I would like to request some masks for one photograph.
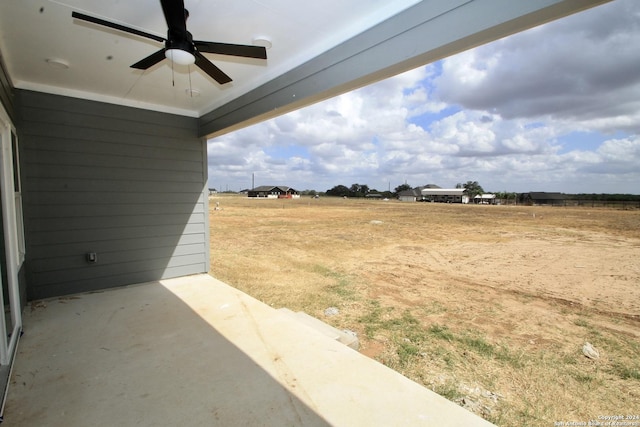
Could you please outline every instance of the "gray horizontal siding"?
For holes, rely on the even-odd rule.
[[[58,244],[33,245],[32,250],[32,257],[39,262],[48,262],[51,260],[57,260],[61,258],[69,258],[76,259],[78,254],[84,254],[87,250],[87,243],[82,241],[75,242],[71,241]],[[166,240],[164,236],[157,236],[157,237],[121,239],[123,238],[107,239],[100,241],[100,247],[104,253],[113,253],[122,251],[122,240],[127,240],[125,244],[128,250],[132,251],[139,250],[148,250],[161,247],[166,244]],[[193,248],[197,245],[202,245],[201,235],[197,234],[183,234],[175,245],[175,254],[184,247]],[[54,256],[50,255],[53,250]]]
[[[16,90],[23,166],[23,191],[27,261],[28,297],[32,299],[100,289],[208,271],[208,222],[206,190],[206,158],[203,140],[197,136],[196,119],[70,98]],[[85,258],[86,252],[97,252],[98,263],[88,264]]]
[[[63,283],[52,283],[46,288],[46,296],[53,296],[69,294],[69,289],[80,289],[84,292],[96,291],[117,286],[124,285],[129,282],[132,283],[141,283],[158,280],[157,273],[159,269],[145,270],[142,268],[146,266],[153,267],[146,263],[130,270],[123,271],[122,274],[116,274],[100,276],[96,274],[92,279],[87,279],[81,278],[74,281],[75,277],[71,277]],[[166,277],[176,277],[193,274],[194,270],[200,268],[200,264],[195,265],[186,265],[175,267],[165,267],[161,269],[163,273]]]
[[[48,178],[44,179],[40,178],[34,178],[27,176],[25,182],[31,187],[37,188],[36,192],[44,191],[75,192],[81,192],[93,191],[101,193],[105,192],[122,193],[132,193],[141,194],[147,192],[152,192],[165,194],[176,193],[185,193],[190,192],[194,195],[194,183],[165,181],[160,184],[155,181],[147,180],[128,181],[115,178],[105,181],[86,179]]]
[[[148,271],[162,268],[201,264],[203,259],[199,255],[204,250],[203,245],[199,244],[190,249],[195,253],[173,253],[171,260],[167,263],[154,257],[153,252],[147,249],[134,251],[132,250],[100,253],[99,262],[93,269],[88,269],[78,266],[77,258],[67,257],[57,257],[39,260],[34,263],[34,270],[40,271],[33,275],[50,284],[63,284],[68,281],[76,281],[80,279],[93,280],[97,273],[101,272],[100,276],[110,276],[114,274],[110,265],[117,263],[119,267],[118,274],[126,272]],[[84,262],[84,257],[80,257],[80,261]]]
[[[85,181],[89,180],[102,181],[136,181],[160,183],[165,182],[173,182],[200,183],[202,176],[202,168],[198,171],[162,170],[145,168],[144,163],[138,168],[122,168],[120,164],[108,166],[74,165],[62,162],[58,165],[50,164],[44,165],[33,162],[35,171],[29,175],[29,179],[51,179],[78,180]],[[107,161],[110,159],[106,157],[102,160]],[[143,159],[139,158],[138,163]]]
[[[39,205],[42,210],[35,219],[51,220],[52,219],[62,219],[87,217],[91,218],[102,217],[109,218],[114,216],[125,215],[137,218],[148,214],[150,210],[158,215],[187,214],[201,214],[205,211],[202,204],[194,206],[189,203],[176,203],[172,204],[162,203],[139,203],[135,200],[130,203],[119,203],[71,204],[62,206],[58,206],[54,203],[42,204]],[[49,206],[55,206],[57,209],[48,209]],[[91,227],[96,226],[92,222]]]
[[[124,209],[122,213],[111,215],[101,215],[97,216],[87,215],[82,215],[80,211],[74,215],[69,217],[41,218],[33,219],[33,213],[29,212],[30,232],[49,231],[58,231],[89,230],[94,236],[108,233],[111,229],[153,226],[159,226],[177,224],[186,222],[200,224],[204,224],[205,221],[203,213],[187,214],[160,214],[150,210],[145,213],[137,214],[131,214]],[[50,215],[46,213],[43,215]]]
[[[77,191],[74,195],[77,199],[82,200],[87,204],[94,206],[104,206],[122,203],[130,205],[149,203],[163,204],[167,204],[167,196],[162,185],[157,191],[140,193],[132,192],[96,192],[93,188],[87,191]],[[51,191],[41,191],[39,192],[33,192],[32,197],[44,206],[50,204],[58,204],[59,195],[55,192]],[[194,194],[178,192],[170,194],[174,204],[192,203]],[[197,202],[203,204],[203,196],[201,193]]]
[[[141,140],[139,136],[145,134],[138,128],[128,131],[115,128],[87,128],[85,123],[82,127],[75,127],[69,124],[65,124],[53,121],[41,122],[33,123],[30,132],[35,137],[41,136],[47,138],[47,145],[54,147],[58,146],[62,152],[66,149],[73,152],[84,149],[80,147],[74,148],[73,140],[84,140],[89,130],[96,147],[87,148],[88,152],[105,153],[112,153],[114,148],[121,144],[126,145],[134,142],[142,151],[146,147],[152,147],[156,150],[166,149],[173,150],[173,154],[189,156],[189,152],[196,152],[193,146],[183,150],[177,149],[173,143],[174,139],[180,136],[170,137],[163,133],[154,136],[153,141]],[[34,109],[26,109],[25,113],[36,114],[38,110]],[[133,153],[135,153],[135,147],[131,147]],[[130,121],[122,123],[133,123]]]
[[[131,227],[127,228],[121,227],[109,230],[105,235],[109,239],[119,240],[134,239],[140,239],[154,237],[163,237],[165,240],[174,241],[169,239],[176,236],[178,237],[175,241],[179,241],[179,236],[186,234],[196,234],[201,235],[202,231],[202,224],[190,224],[184,225],[179,224],[154,226]],[[29,241],[32,245],[44,245],[49,247],[53,247],[58,244],[79,243],[79,242],[86,243],[105,241],[96,238],[90,241],[86,240],[86,230],[75,230],[43,231],[36,233],[28,233]]]

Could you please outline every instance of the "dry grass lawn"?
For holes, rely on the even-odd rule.
[[[273,306],[304,311],[342,329],[358,332],[362,352],[501,426],[549,426],[558,421],[587,421],[608,415],[640,413],[640,211],[579,208],[453,205],[346,199],[253,200],[238,196],[212,197],[210,211],[212,275]],[[595,361],[584,356],[581,348],[587,340],[601,353]],[[324,309],[337,306],[339,315],[326,317]],[[222,210],[213,210],[218,201]]]

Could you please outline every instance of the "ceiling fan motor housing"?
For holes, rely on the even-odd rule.
[[[176,31],[172,29],[169,29],[166,43],[165,44],[166,49],[178,49],[193,54],[195,50],[191,33],[187,31],[183,33],[180,31]]]

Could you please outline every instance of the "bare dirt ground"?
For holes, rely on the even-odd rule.
[[[210,199],[212,275],[273,306],[305,311],[335,326],[358,332],[362,352],[497,424],[547,426],[562,421],[588,422],[610,414],[640,415],[640,211],[581,208],[453,205],[346,199],[250,200],[244,197],[219,197]],[[587,340],[601,353],[597,360],[586,358],[581,350]],[[328,317],[323,314],[327,307],[338,307],[340,315]],[[217,201],[222,210],[213,210]]]

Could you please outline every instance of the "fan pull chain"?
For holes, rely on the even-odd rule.
[[[175,62],[171,61],[172,78],[172,86],[175,87],[175,82],[174,67],[174,63]]]
[[[191,77],[191,68],[189,64],[188,68],[189,84],[189,93],[191,98],[193,98],[193,93]]]

